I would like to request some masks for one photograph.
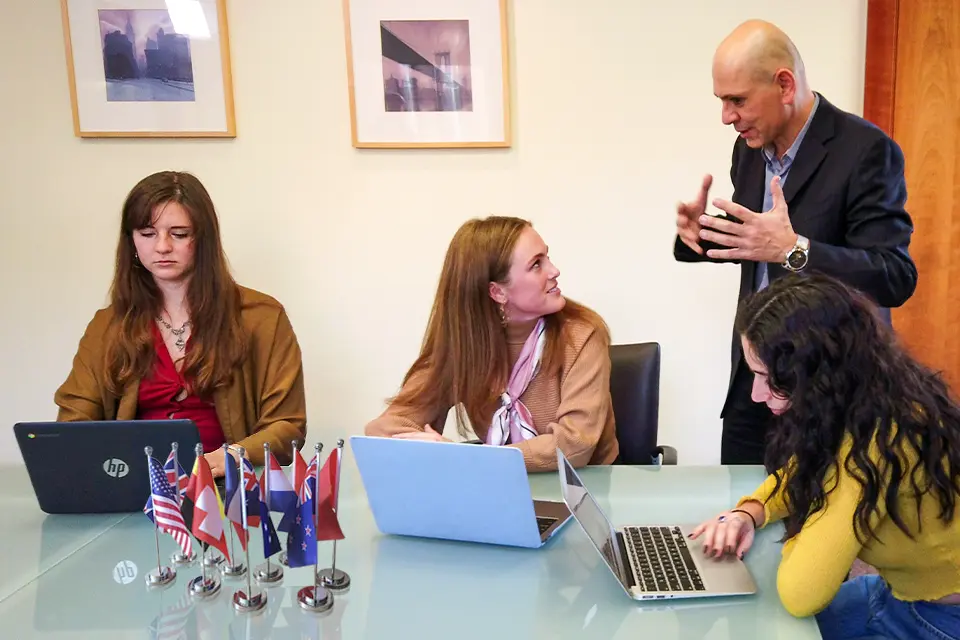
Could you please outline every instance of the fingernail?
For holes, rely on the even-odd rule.
[[[693,538],[693,534],[691,532],[687,537],[692,539]]]
[[[739,553],[738,556],[738,557],[741,561],[743,558],[743,553]]]

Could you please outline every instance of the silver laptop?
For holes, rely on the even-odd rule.
[[[563,453],[557,449],[560,482],[564,501],[626,593],[635,600],[648,600],[745,595],[757,593],[756,585],[745,564],[733,555],[720,559],[704,556],[700,540],[690,540],[687,536],[697,525],[666,524],[653,526],[628,526],[614,528]]]
[[[511,447],[495,447],[475,444],[421,441],[367,436],[351,436],[350,444],[377,527],[381,533],[532,548],[542,548],[571,518],[564,502],[532,499],[528,477],[521,450]]]

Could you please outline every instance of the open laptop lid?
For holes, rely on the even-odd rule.
[[[521,451],[512,447],[494,447],[462,443],[432,442],[365,436],[351,436],[351,446],[377,527],[382,533],[529,547],[541,545],[526,469]]]
[[[626,569],[623,565],[617,535],[610,521],[600,508],[597,502],[585,487],[581,479],[562,451],[558,447],[557,451],[559,475],[563,499],[571,513],[582,528],[591,542],[625,590],[629,592],[628,583],[625,577]]]
[[[14,432],[41,510],[49,514],[133,512],[141,510],[150,494],[149,478],[144,447],[153,447],[153,457],[165,464],[173,442],[178,442],[178,462],[187,474],[191,473],[195,458],[195,447],[200,441],[196,425],[190,420],[133,421],[38,422],[14,424]]]

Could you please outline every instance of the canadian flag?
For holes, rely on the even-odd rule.
[[[316,492],[315,504],[316,514],[316,539],[319,541],[344,539],[345,537],[340,526],[336,511],[337,507],[339,490],[338,484],[341,453],[341,447],[336,447],[328,457],[324,465],[319,472],[319,480]]]

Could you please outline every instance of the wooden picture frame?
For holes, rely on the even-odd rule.
[[[343,0],[352,145],[357,148],[458,148],[511,147],[507,0]]]
[[[225,0],[61,0],[61,11],[75,136],[83,138],[110,137],[176,138],[236,137],[233,90]]]

